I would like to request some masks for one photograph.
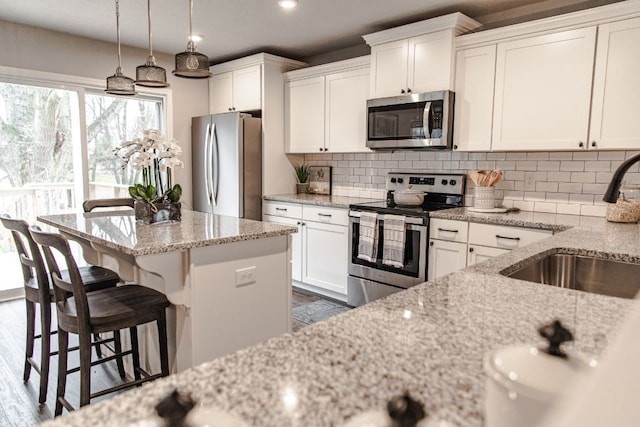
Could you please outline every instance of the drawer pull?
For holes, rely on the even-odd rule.
[[[278,211],[282,211],[286,212],[288,210],[285,208],[280,208],[276,207],[275,210]]]
[[[521,240],[520,237],[512,237],[497,235],[496,233],[496,238],[506,239],[510,240],[519,241]]]
[[[327,217],[333,217],[331,216],[333,215],[329,214],[318,213],[318,216]]]
[[[442,232],[457,233],[458,233],[458,230],[454,230],[448,229],[438,228],[438,231]]]

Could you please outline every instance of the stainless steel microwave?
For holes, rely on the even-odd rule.
[[[448,90],[367,100],[367,147],[376,150],[418,149],[451,149],[452,143],[454,93]]]

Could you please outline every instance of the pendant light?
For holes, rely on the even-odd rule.
[[[114,75],[107,78],[106,81],[106,93],[117,95],[136,95],[134,80],[122,74],[121,63],[120,31],[119,12],[119,0],[116,0],[116,13],[117,35],[118,59],[118,66]]]
[[[141,65],[136,68],[136,84],[141,86],[152,87],[168,87],[169,85],[166,80],[166,70],[163,68],[156,65],[156,61],[153,55],[152,42],[151,8],[151,0],[147,0],[148,6],[148,26],[149,48],[149,55],[147,58],[145,65]]]
[[[192,19],[193,0],[189,0],[189,16],[190,36],[186,51],[179,53],[175,55],[175,70],[172,71],[176,76],[188,78],[208,78],[212,75],[209,71],[209,60],[207,56],[196,51],[196,46],[193,40]]]

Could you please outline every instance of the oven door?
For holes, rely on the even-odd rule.
[[[350,276],[366,279],[401,288],[407,288],[426,281],[427,273],[427,258],[428,224],[424,224],[424,219],[408,218],[405,227],[405,242],[403,267],[399,268],[382,264],[382,258],[384,239],[384,215],[380,215],[378,222],[378,239],[377,258],[374,263],[358,258],[359,226],[360,221],[359,217],[351,216],[349,223],[350,238],[349,243],[349,253],[350,259],[348,271]],[[411,220],[419,221],[421,224],[412,224]]]

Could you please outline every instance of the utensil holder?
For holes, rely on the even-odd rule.
[[[485,187],[474,187],[474,192],[473,199],[474,207],[478,209],[493,209],[495,206],[495,187],[491,186]]]

